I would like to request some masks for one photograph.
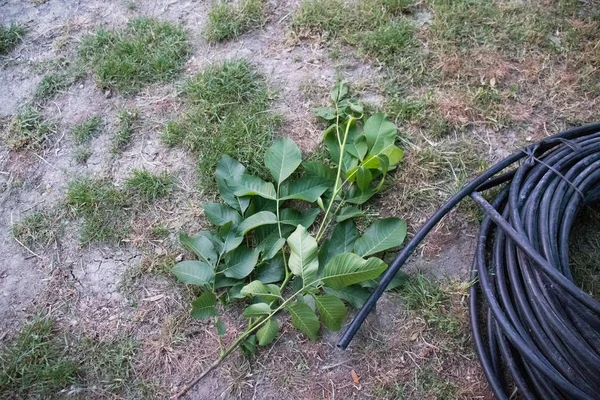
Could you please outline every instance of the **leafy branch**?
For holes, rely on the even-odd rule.
[[[395,145],[397,127],[382,113],[367,118],[360,103],[347,98],[348,87],[340,82],[331,92],[332,106],[312,110],[331,124],[324,134],[324,142],[330,157],[330,163],[317,161],[303,162],[301,152],[290,138],[276,140],[265,155],[265,164],[273,179],[271,183],[248,173],[243,165],[225,154],[216,165],[216,180],[222,203],[206,203],[204,207],[205,217],[217,227],[212,231],[202,231],[192,236],[180,234],[181,244],[196,255],[198,259],[179,262],[172,271],[183,283],[200,287],[203,293],[192,303],[191,316],[199,320],[214,318],[221,353],[213,364],[174,397],[178,399],[239,347],[253,354],[257,346],[266,346],[273,342],[280,330],[279,314],[288,314],[293,325],[312,340],[317,340],[321,324],[331,331],[338,331],[347,315],[347,305],[360,308],[387,265],[376,255],[402,244],[406,233],[405,221],[395,218],[376,220],[360,235],[353,219],[364,216],[359,207],[384,188],[386,175],[401,161],[404,152]],[[246,305],[242,315],[248,319],[247,329],[226,348],[222,347],[221,338],[226,332],[226,326],[218,317],[217,302],[225,306],[236,301],[244,301]]]

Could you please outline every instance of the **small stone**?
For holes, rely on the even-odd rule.
[[[175,259],[176,262],[181,262],[183,258],[183,254],[179,254]]]
[[[530,136],[527,136],[526,139],[527,142],[530,142],[534,139]]]
[[[112,92],[110,90],[106,90],[104,94],[106,99],[108,99],[112,97]]]
[[[85,88],[84,87],[84,84],[80,84],[79,87],[81,89]]]

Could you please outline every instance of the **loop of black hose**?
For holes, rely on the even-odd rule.
[[[429,231],[465,197],[470,195],[485,212],[473,265],[473,278],[475,282],[470,291],[471,322],[475,346],[485,374],[495,395],[500,399],[508,399],[514,386],[525,399],[600,399],[600,302],[578,288],[572,281],[568,255],[569,235],[574,220],[581,208],[593,205],[600,200],[600,123],[566,131],[530,146],[498,163],[467,185],[430,218],[396,258],[369,299],[343,334],[338,346],[346,347],[391,280]],[[503,184],[508,183],[490,205],[478,192]],[[509,172],[503,171],[519,161],[521,166]]]

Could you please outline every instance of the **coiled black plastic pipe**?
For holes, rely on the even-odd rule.
[[[508,399],[515,386],[524,399],[600,399],[600,302],[573,284],[569,266],[568,237],[574,220],[581,208],[597,204],[600,200],[600,123],[566,131],[529,146],[498,163],[468,184],[437,211],[421,228],[393,262],[368,300],[345,331],[337,346],[345,349],[389,283],[431,229],[466,196],[471,196],[486,213],[480,231],[473,267],[474,284],[470,292],[471,323],[475,346],[485,374],[495,395],[500,399]],[[490,205],[482,196],[481,192],[505,183],[505,187]],[[518,162],[518,168],[504,173]],[[510,375],[512,382],[505,380]]]

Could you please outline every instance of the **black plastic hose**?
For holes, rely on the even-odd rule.
[[[438,210],[423,226],[395,259],[368,300],[345,331],[337,346],[345,349],[389,283],[431,229],[466,196],[471,196],[485,213],[478,240],[472,275],[475,282],[470,291],[470,312],[474,343],[484,372],[495,395],[500,399],[508,399],[515,386],[524,399],[600,399],[600,302],[573,284],[569,263],[569,233],[579,210],[600,202],[600,123],[566,131],[529,146],[498,163],[467,185]],[[505,186],[490,205],[479,192],[504,184]],[[504,173],[519,161],[519,167]],[[512,382],[505,380],[510,375]]]

